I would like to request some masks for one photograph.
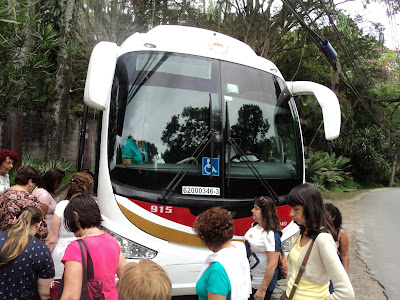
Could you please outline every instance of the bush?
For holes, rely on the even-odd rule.
[[[331,155],[325,152],[312,152],[314,153],[309,153],[307,159],[305,160],[306,164],[306,180],[313,183],[317,188],[322,189],[337,187],[342,184],[343,185],[350,185],[349,183],[352,179],[351,173],[346,170],[350,167],[349,163],[350,159],[342,156],[336,157],[335,153]]]
[[[22,157],[21,166],[30,166],[37,170],[41,176],[49,170],[55,168],[65,172],[65,176],[61,184],[62,185],[67,183],[72,175],[77,171],[75,167],[73,167],[71,163],[66,160],[68,159],[62,158],[59,160],[53,160],[47,161],[43,158],[39,159],[33,159],[31,156],[27,155]],[[14,186],[15,170],[10,173],[10,184]]]

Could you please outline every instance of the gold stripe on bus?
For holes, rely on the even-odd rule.
[[[172,242],[194,246],[204,246],[200,239],[196,235],[184,232],[163,226],[150,221],[134,213],[119,203],[118,204],[124,215],[136,226],[143,231],[153,236]]]

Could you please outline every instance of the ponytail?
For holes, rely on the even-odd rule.
[[[35,207],[29,206],[22,210],[22,212],[15,223],[8,232],[7,239],[0,253],[0,269],[6,266],[10,262],[15,259],[22,254],[29,241],[30,235],[29,235],[31,227],[32,226],[39,223],[43,220],[43,214],[41,210]]]

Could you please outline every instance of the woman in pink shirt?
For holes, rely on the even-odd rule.
[[[31,193],[38,198],[39,202],[41,202],[48,230],[50,230],[52,218],[57,204],[52,195],[59,187],[65,175],[63,171],[56,169],[49,169],[41,178],[40,183],[36,189]]]
[[[75,236],[81,238],[87,243],[93,263],[94,273],[94,280],[103,282],[103,292],[106,299],[118,300],[118,294],[116,289],[115,276],[121,277],[126,261],[120,250],[119,246],[115,239],[97,227],[101,225],[101,213],[96,201],[90,196],[86,194],[80,194],[70,200],[64,212],[64,222],[65,226],[69,231],[74,232]],[[72,299],[79,299],[81,296],[83,270],[81,252],[78,242],[74,241],[69,244],[66,250],[62,261],[65,265],[64,278],[64,287],[61,300]]]

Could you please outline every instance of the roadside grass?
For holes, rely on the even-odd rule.
[[[367,188],[365,189],[358,189],[342,191],[330,191],[326,190],[321,192],[322,197],[324,200],[335,201],[347,200],[353,198],[362,193],[366,192],[372,189]]]

